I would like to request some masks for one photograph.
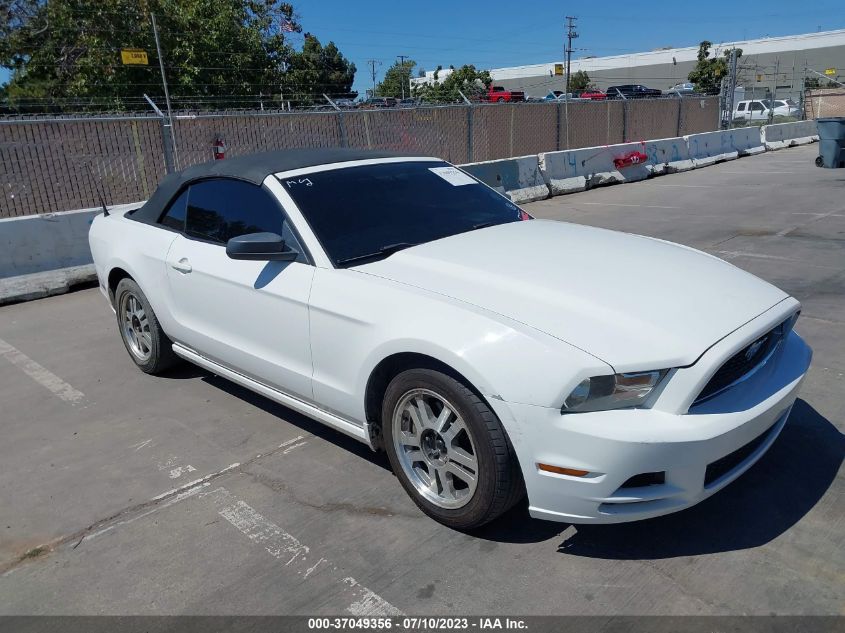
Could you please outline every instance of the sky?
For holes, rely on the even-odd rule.
[[[292,0],[304,31],[314,32],[323,44],[334,40],[343,54],[357,65],[354,88],[361,93],[372,86],[368,59],[378,60],[377,81],[400,54],[408,56],[425,69],[473,64],[480,68],[493,68],[563,60],[565,16],[576,16],[579,38],[575,40],[573,58],[590,55],[603,56],[645,51],[666,46],[692,46],[707,38],[714,43],[771,36],[787,35],[845,28],[845,0],[820,0],[805,4],[791,0],[772,0],[729,3],[651,0],[647,2],[607,0],[599,2],[561,2],[557,0],[518,2],[511,0],[431,0],[413,2],[398,0]],[[0,68],[0,84],[8,80],[8,72]],[[302,35],[294,35],[294,44],[302,44]]]

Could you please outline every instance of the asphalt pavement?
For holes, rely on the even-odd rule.
[[[804,303],[797,329],[815,350],[814,364],[783,433],[766,456],[738,481],[694,508],[659,519],[613,526],[575,526],[531,520],[524,505],[471,535],[452,531],[425,517],[402,491],[386,460],[355,441],[195,367],[184,366],[164,377],[150,377],[135,369],[120,341],[112,312],[96,288],[0,308],[0,614],[845,614],[845,511],[842,467],[845,422],[845,171],[815,168],[816,144],[733,161],[700,170],[565,196],[525,206],[532,215],[658,237],[703,249],[780,286]],[[638,283],[648,283],[648,271],[638,271]]]

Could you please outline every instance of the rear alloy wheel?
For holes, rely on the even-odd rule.
[[[172,343],[163,331],[144,294],[132,279],[124,278],[118,285],[115,292],[116,314],[121,337],[130,356],[139,368],[146,373],[157,374],[169,368],[179,360],[172,350]]]
[[[415,369],[404,372],[392,380],[388,387],[383,405],[383,425],[387,450],[393,470],[406,490],[418,506],[431,517],[448,526],[458,529],[470,529],[491,521],[507,510],[523,496],[523,486],[521,476],[513,450],[497,417],[475,393],[456,379],[435,370]]]

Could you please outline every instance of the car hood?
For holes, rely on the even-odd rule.
[[[651,238],[563,222],[535,220],[505,224],[460,234],[403,250],[381,261],[359,266],[355,270],[444,295],[516,320],[588,352],[623,372],[690,365],[717,341],[788,297],[784,292],[722,260],[687,247]]]

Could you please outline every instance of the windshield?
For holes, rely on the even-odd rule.
[[[281,180],[333,263],[341,267],[361,264],[383,258],[400,249],[488,226],[529,219],[528,215],[507,199],[458,169],[440,161],[413,161],[342,168],[312,173]]]

